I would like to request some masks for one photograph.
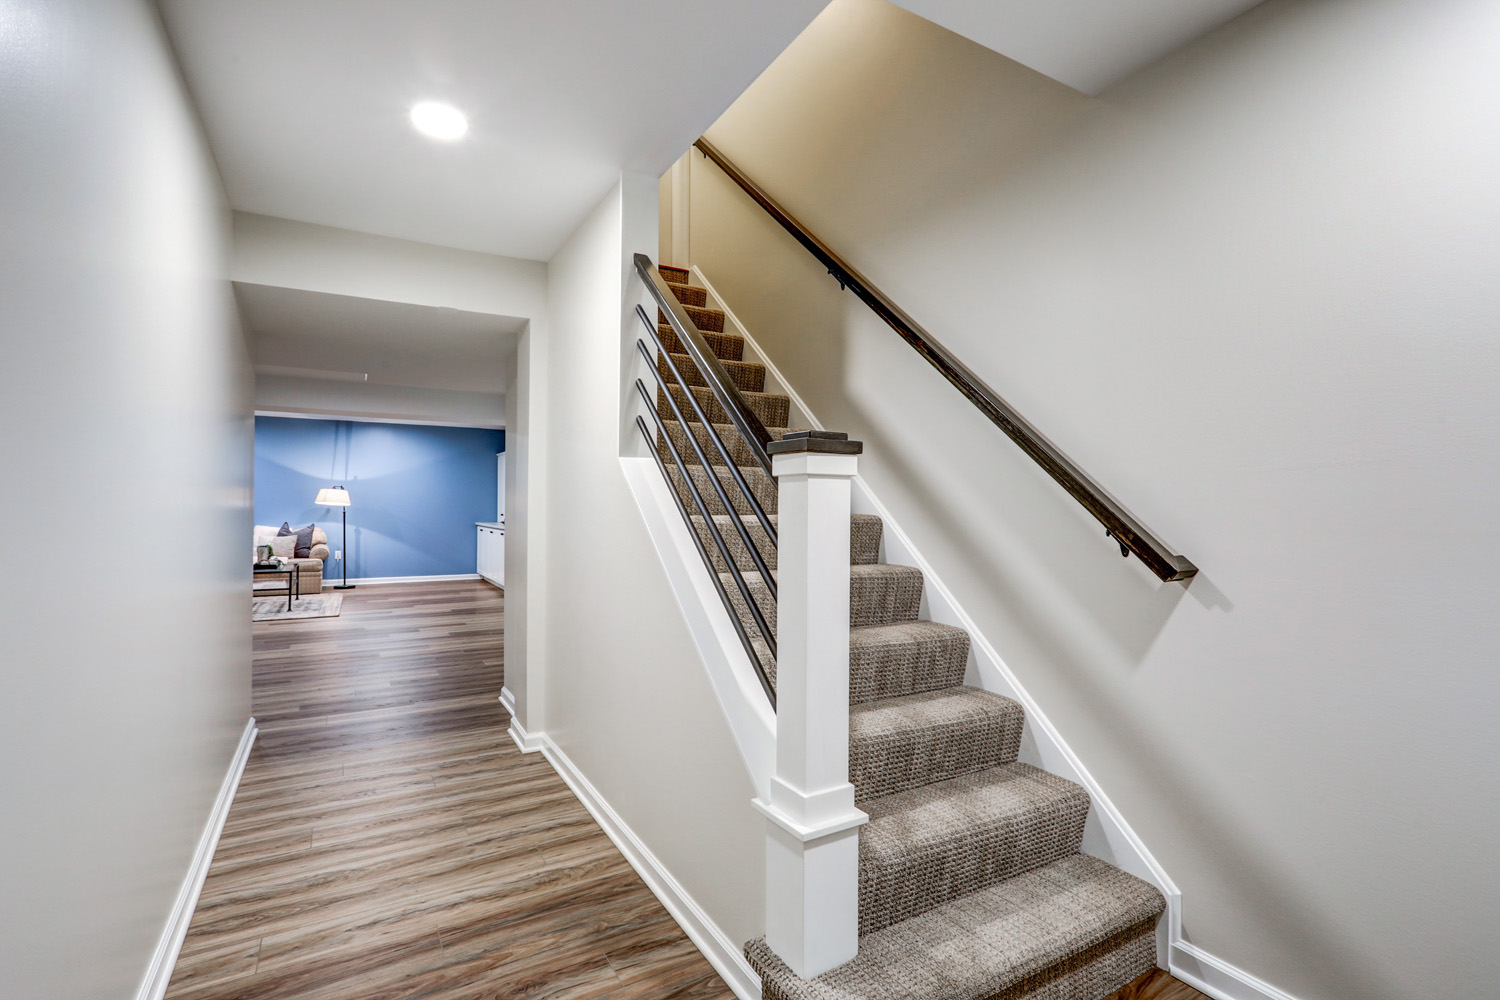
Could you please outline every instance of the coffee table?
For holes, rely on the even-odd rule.
[[[300,564],[293,562],[284,567],[268,568],[253,567],[253,573],[256,578],[273,575],[285,575],[287,579],[287,611],[291,611],[293,607],[293,598],[300,595]]]

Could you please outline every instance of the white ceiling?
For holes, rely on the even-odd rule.
[[[826,0],[755,0],[749,3],[614,0],[159,0],[168,29],[206,127],[233,206],[240,210],[452,247],[547,260],[625,169],[660,175],[825,5]],[[439,144],[416,133],[406,119],[411,104],[425,100],[449,101],[470,114],[471,134],[457,143]]]
[[[457,310],[238,282],[234,285],[244,324],[251,335],[253,361],[258,367],[307,369],[306,373],[262,372],[316,378],[337,378],[348,373],[368,373],[369,383],[468,392],[503,393],[508,380],[517,342],[526,320]]]
[[[900,6],[1091,96],[1248,10],[1264,0],[894,0]]]

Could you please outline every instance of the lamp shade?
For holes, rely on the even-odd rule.
[[[314,502],[321,505],[348,507],[351,503],[349,493],[343,487],[337,488],[321,488]]]

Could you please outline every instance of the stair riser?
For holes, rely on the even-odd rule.
[[[880,537],[880,522],[878,517],[851,517],[851,564],[872,564],[877,561]],[[743,572],[756,572],[757,567],[734,527],[731,518],[722,516],[715,519],[718,529],[731,551],[737,567]],[[749,517],[741,519],[768,568],[774,571],[777,567],[776,550],[759,522]],[[694,522],[706,549],[712,554],[715,572],[727,572],[727,564],[720,554],[701,517],[695,517]]]
[[[851,627],[916,621],[919,615],[924,582],[919,571],[908,572],[867,575],[857,571],[851,575]]]
[[[887,795],[1013,761],[1019,750],[1022,726],[1020,717],[998,715],[973,719],[939,728],[866,737],[856,732],[851,734],[850,779],[860,800]]]
[[[766,515],[776,514],[778,496],[775,481],[759,469],[741,468],[741,472]],[[724,515],[730,513],[717,498],[710,479],[711,473],[702,466],[689,465],[689,473],[707,506],[710,515]],[[667,463],[671,484],[691,516],[701,514],[674,464]],[[723,473],[725,491],[738,514],[751,517],[754,513],[749,502],[739,490],[727,473]]]
[[[722,360],[742,361],[744,353],[744,338],[734,334],[709,332],[702,335],[715,355]],[[678,354],[688,353],[686,349],[669,326],[658,327],[658,334],[663,345],[669,353]]]
[[[768,427],[784,427],[788,425],[789,397],[781,394],[747,393],[746,400],[752,412]],[[705,387],[694,387],[692,391],[710,422],[715,423],[729,423],[728,415],[713,397],[712,391]],[[671,391],[685,418],[693,420],[695,416],[682,389],[674,384]],[[664,420],[674,420],[674,416],[660,387],[657,389],[657,404],[658,412]]]
[[[696,307],[684,304],[683,308],[687,313],[690,319],[701,332],[723,332],[725,315],[722,311]],[[669,322],[665,313],[658,309],[658,323],[665,326]]]
[[[1016,765],[991,794],[964,802],[962,808],[926,815],[896,816],[897,826],[906,825],[894,839],[877,802],[871,825],[862,831],[860,867],[860,934],[867,934],[918,915],[967,894],[1041,867],[1078,852],[1089,807],[1089,797],[1082,787]],[[915,842],[909,851],[899,851],[895,842],[903,836]],[[925,823],[938,826],[937,830],[912,829]],[[920,788],[897,801],[923,794]]]
[[[888,575],[862,576],[856,573],[851,575],[851,627],[915,620],[921,596],[920,576],[892,576]],[[776,605],[765,585],[758,580],[749,580],[749,588],[774,635],[777,626]],[[742,621],[748,625],[752,620],[739,594],[731,595]]]
[[[954,630],[940,636],[926,637],[898,644],[870,646],[851,641],[850,668],[850,702],[855,704],[959,686],[964,680],[971,643],[966,632]]]
[[[765,368],[762,364],[733,361],[723,361],[723,366],[731,381],[743,392],[763,392],[765,383]],[[691,386],[707,386],[708,382],[688,355],[672,355],[672,360],[676,365],[684,380]],[[669,384],[676,384],[664,356],[658,358],[658,369]]]
[[[713,427],[728,450],[732,462],[738,467],[759,466],[744,438],[732,424],[715,424]],[[701,464],[689,441],[688,433],[681,424],[674,421],[667,423],[668,432],[672,442],[686,464]],[[703,425],[692,422],[691,428],[710,464],[723,464],[723,459]],[[662,435],[658,432],[658,448],[664,461],[671,462],[671,457]],[[779,437],[783,428],[768,428],[774,437]]]

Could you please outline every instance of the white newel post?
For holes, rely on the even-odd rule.
[[[766,926],[768,946],[799,975],[808,979],[854,958],[858,947],[858,829],[869,817],[855,807],[855,791],[849,779],[850,494],[862,445],[832,432],[798,432],[768,446],[778,484],[777,722],[776,764],[768,801],[755,801],[767,820],[766,863]]]

